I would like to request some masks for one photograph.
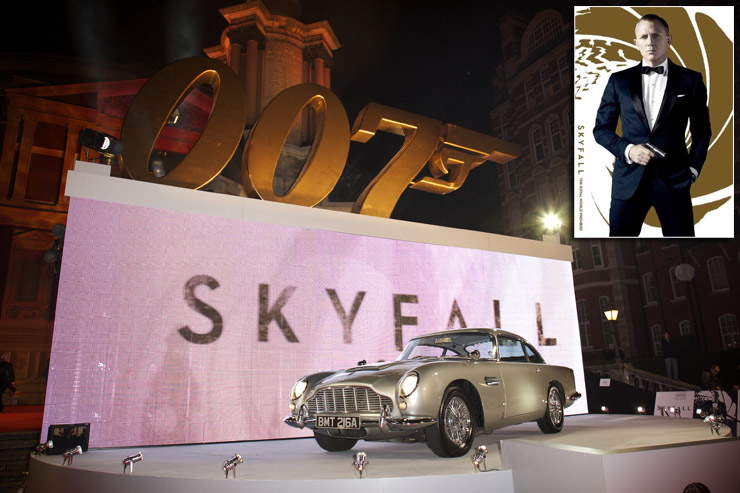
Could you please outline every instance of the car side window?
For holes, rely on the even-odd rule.
[[[530,363],[546,363],[542,357],[532,346],[527,343],[524,343],[525,350],[528,357]]]
[[[480,359],[495,359],[495,350],[494,345],[492,340],[488,339],[488,340],[483,341],[472,344],[465,347],[466,351],[470,354],[475,350],[479,351]]]
[[[521,344],[519,340],[510,338],[505,336],[499,336],[498,341],[500,356],[500,361],[507,362],[526,362],[528,361]]]

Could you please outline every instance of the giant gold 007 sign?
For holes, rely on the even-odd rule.
[[[302,84],[285,89],[271,101],[251,130],[243,152],[241,172],[245,189],[253,188],[262,199],[312,207],[327,197],[338,181],[346,163],[350,141],[366,142],[380,130],[405,137],[401,148],[363,190],[353,205],[352,212],[388,218],[402,193],[409,187],[437,194],[445,194],[461,188],[471,170],[487,161],[505,164],[519,155],[519,145],[451,124],[376,103],[369,103],[358,115],[351,129],[345,109],[334,93],[320,85]],[[125,118],[121,133],[124,149],[122,160],[123,169],[132,179],[194,189],[202,188],[220,173],[234,154],[242,136],[246,119],[246,95],[235,73],[220,61],[204,58],[187,58],[169,65],[153,76],[137,94]],[[180,164],[163,177],[156,177],[148,171],[149,157],[170,116],[192,89],[205,83],[213,88],[214,102],[210,118],[200,137]],[[312,108],[316,115],[316,130],[310,153],[292,186],[282,196],[275,192],[273,180],[279,157],[294,120],[306,108]],[[426,164],[431,175],[416,179]]]

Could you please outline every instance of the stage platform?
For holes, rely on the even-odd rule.
[[[476,438],[475,446],[487,445],[489,452],[486,462],[488,473],[475,472],[469,455],[451,459],[438,458],[422,443],[359,442],[352,451],[332,453],[321,450],[312,438],[300,439],[138,448],[93,449],[74,457],[73,465],[62,466],[62,456],[32,457],[26,493],[59,492],[101,492],[112,493],[137,491],[218,493],[238,491],[324,493],[334,491],[370,492],[421,491],[428,493],[475,488],[480,491],[526,493],[539,490],[557,492],[671,491],[680,492],[690,482],[704,482],[713,493],[737,493],[740,477],[737,459],[740,455],[740,440],[711,434],[709,426],[699,420],[625,415],[582,415],[567,417],[564,430],[559,434],[545,435],[532,423],[509,427]],[[370,459],[366,474],[361,480],[352,465],[352,454],[364,450]],[[221,464],[238,452],[245,462],[237,467],[236,479],[226,479]],[[134,474],[123,474],[122,458],[142,451],[144,460],[134,465]]]

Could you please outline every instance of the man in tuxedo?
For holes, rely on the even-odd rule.
[[[642,62],[634,67],[612,74],[608,82],[597,113],[594,135],[597,142],[611,152],[615,157],[609,218],[610,224],[610,236],[638,236],[650,207],[655,207],[664,236],[694,236],[694,224],[690,188],[700,172],[705,160],[711,135],[706,89],[700,73],[678,66],[666,57],[672,39],[667,22],[657,15],[647,14],[640,19],[635,28],[635,43],[642,56]],[[688,122],[691,135],[691,148],[687,150],[685,134]],[[621,136],[616,133],[619,118],[622,123]]]

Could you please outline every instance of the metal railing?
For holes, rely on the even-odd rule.
[[[586,369],[605,378],[610,378],[648,391],[655,392],[692,391],[699,391],[700,387],[692,384],[672,379],[662,375],[635,368],[630,363],[624,364],[612,364],[588,366]]]

